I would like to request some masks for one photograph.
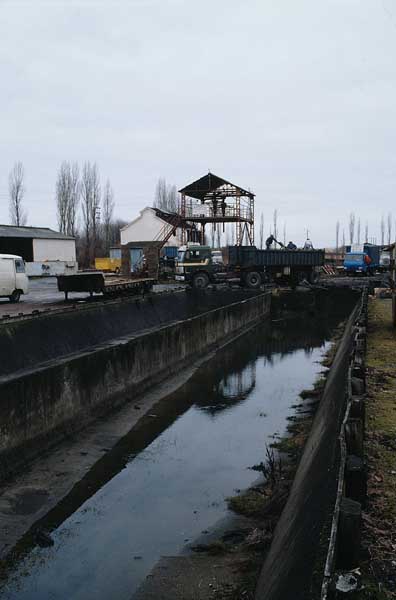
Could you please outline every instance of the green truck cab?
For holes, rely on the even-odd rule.
[[[210,281],[213,281],[214,272],[217,270],[212,258],[212,251],[211,247],[197,244],[187,244],[189,245],[179,247],[175,271],[175,277],[176,281],[181,281],[191,284],[194,288],[201,289],[206,288]]]

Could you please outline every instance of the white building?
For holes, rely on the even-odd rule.
[[[159,240],[162,232],[167,232],[169,228],[171,215],[155,208],[145,207],[136,218],[120,230],[120,238],[121,246],[133,242],[138,242]],[[176,234],[171,236],[165,245],[168,246],[181,246],[181,230],[176,228]]]
[[[7,253],[22,256],[26,263],[26,271],[28,275],[53,275],[76,272],[78,269],[78,265],[76,261],[76,249],[75,238],[59,233],[48,228],[34,227],[21,227],[6,225],[0,225],[0,253]]]

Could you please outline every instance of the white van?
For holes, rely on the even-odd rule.
[[[28,291],[28,278],[25,272],[25,265],[24,260],[20,256],[8,254],[0,254],[0,297],[8,297],[11,302],[19,302],[21,294],[26,294]]]

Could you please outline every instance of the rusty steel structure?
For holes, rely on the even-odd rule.
[[[255,194],[209,172],[208,174],[179,190],[181,197],[179,213],[182,230],[182,244],[188,243],[188,223],[200,226],[200,237],[201,243],[205,244],[205,227],[211,223],[213,228],[222,227],[224,233],[225,223],[235,223],[235,239],[236,245],[254,245],[254,202]]]

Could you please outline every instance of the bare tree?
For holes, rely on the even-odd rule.
[[[339,245],[339,237],[340,223],[338,220],[336,223],[336,253],[338,253]]]
[[[278,213],[277,209],[275,209],[273,215],[273,226],[274,230],[273,235],[276,240],[277,238],[277,221]]]
[[[168,209],[169,212],[176,213],[178,212],[178,196],[177,189],[175,185],[172,185],[167,187]]]
[[[57,212],[58,228],[61,233],[66,233],[66,221],[68,198],[68,163],[63,162],[60,167],[57,177],[56,186],[56,193],[55,191],[56,198]]]
[[[221,247],[221,232],[220,227],[217,227],[216,234],[217,241],[216,246],[217,249],[220,249]]]
[[[76,218],[79,200],[80,187],[79,180],[79,168],[77,163],[71,164],[65,161],[61,165],[58,173],[56,185],[56,197],[58,226],[60,231],[67,235],[76,236]]]
[[[70,194],[68,207],[67,226],[67,234],[72,236],[76,236],[77,224],[77,213],[79,204],[80,194],[80,176],[78,163],[74,162],[70,168]]]
[[[91,162],[86,162],[83,168],[81,182],[81,190],[82,212],[84,229],[85,243],[85,262],[87,266],[92,264],[94,260],[97,247],[98,237],[98,227],[100,220],[100,185],[98,169],[96,164],[91,165]]]
[[[120,230],[127,225],[127,221],[120,219],[116,219],[110,222],[110,233],[109,246],[116,245],[120,244]]]
[[[215,248],[215,235],[216,237],[215,223],[212,223],[211,232],[211,247],[214,248]]]
[[[230,240],[229,229],[230,228],[226,227],[225,236],[225,245],[228,247],[230,244]]]
[[[107,180],[104,190],[102,202],[102,221],[104,237],[104,249],[106,256],[108,256],[111,243],[111,224],[113,219],[114,205],[115,207],[114,198],[114,194],[109,180]]]
[[[235,243],[235,227],[231,227],[231,245],[233,246]]]
[[[11,224],[18,226],[22,226],[26,225],[27,219],[27,214],[23,207],[22,202],[25,193],[24,178],[24,168],[22,162],[16,162],[9,175],[9,209]]]
[[[343,227],[342,234],[342,246],[344,253],[345,251],[345,231]]]
[[[368,223],[366,220],[365,231],[365,240],[364,240],[367,244],[368,240]]]
[[[165,212],[176,213],[178,209],[178,199],[177,190],[176,186],[167,184],[166,179],[161,177],[158,180],[155,191],[154,203],[154,207],[158,208]]]
[[[355,222],[355,215],[354,213],[350,213],[349,224],[349,228],[350,242],[351,246],[354,242]]]
[[[361,228],[361,224],[360,217],[358,218],[357,229],[357,243],[360,244]]]
[[[260,222],[259,237],[260,249],[263,249],[264,237],[264,216],[262,212],[260,218]]]
[[[384,245],[385,237],[385,222],[383,214],[381,217],[380,227],[381,235],[381,245]]]
[[[392,214],[390,213],[388,213],[387,220],[387,230],[388,246],[391,242],[392,232]]]

